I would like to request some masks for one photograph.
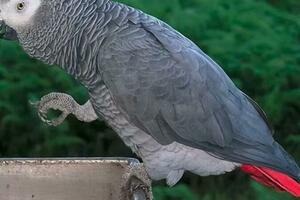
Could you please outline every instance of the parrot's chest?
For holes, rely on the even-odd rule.
[[[237,164],[218,159],[201,150],[186,146],[175,142],[169,145],[161,145],[148,134],[143,131],[129,122],[123,114],[117,108],[107,88],[103,85],[90,92],[91,101],[96,112],[99,115],[108,123],[121,138],[127,146],[129,146],[138,156],[142,158],[150,177],[155,180],[158,180],[167,178],[170,172],[181,170],[185,171],[186,170],[203,176],[220,174],[231,171],[238,166]]]

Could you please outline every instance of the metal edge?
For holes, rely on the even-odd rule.
[[[138,160],[134,158],[118,157],[68,157],[64,157],[58,158],[60,157],[57,157],[53,158],[0,158],[0,166],[3,165],[17,164],[21,165],[32,164],[48,164],[46,165],[53,164],[86,164],[105,163],[123,163],[131,166],[134,165],[138,165],[142,164]]]

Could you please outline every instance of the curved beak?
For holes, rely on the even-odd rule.
[[[0,39],[11,40],[15,41],[19,39],[17,37],[17,32],[13,29],[6,25],[4,21],[1,19],[1,15],[0,17]]]

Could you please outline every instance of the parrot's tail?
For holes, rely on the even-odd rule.
[[[280,172],[275,171],[265,167],[260,167],[249,165],[241,165],[241,170],[248,174],[250,174],[251,178],[252,178],[258,182],[261,183],[266,186],[271,187],[278,191],[285,191],[291,194],[296,197],[300,197],[300,184],[297,182],[292,178]]]

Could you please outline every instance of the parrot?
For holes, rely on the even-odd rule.
[[[264,112],[257,103],[239,89],[220,66],[204,52],[192,41],[161,20],[142,11],[121,3],[110,0],[0,0],[0,39],[17,41],[28,55],[46,64],[58,66],[84,86],[88,92],[89,100],[83,105],[78,104],[70,95],[63,93],[51,93],[41,98],[35,105],[42,120],[50,125],[56,126],[62,123],[69,114],[74,114],[80,121],[91,122],[99,119],[105,121],[123,141],[143,162],[149,176],[153,181],[166,180],[167,185],[172,186],[179,182],[186,171],[201,176],[220,175],[239,168],[260,183],[280,191],[285,191],[296,197],[300,197],[300,170],[296,162],[273,137],[274,132]],[[47,117],[48,109],[61,110],[61,115],[51,121]]]

